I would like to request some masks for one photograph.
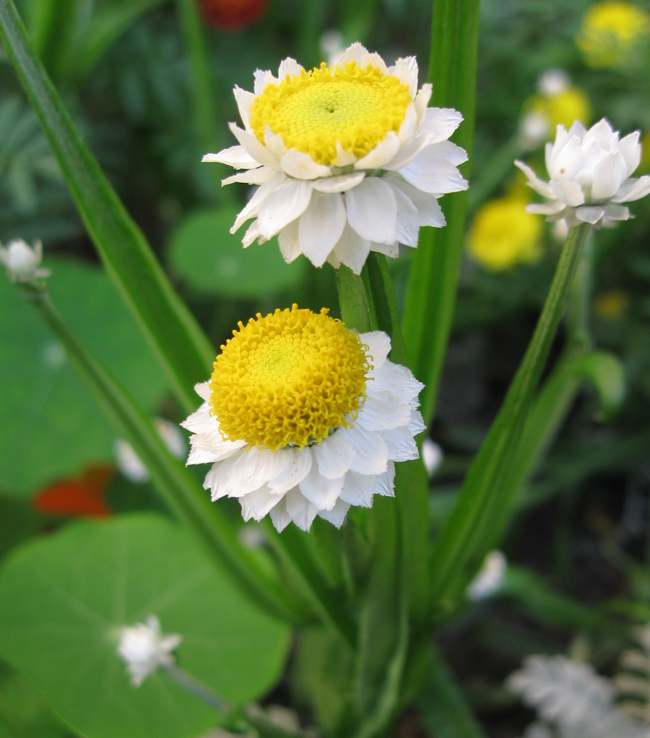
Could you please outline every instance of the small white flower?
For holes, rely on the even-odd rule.
[[[211,491],[213,501],[225,496],[239,498],[244,519],[262,520],[268,513],[279,532],[291,522],[308,531],[317,515],[340,527],[351,505],[371,507],[374,495],[394,496],[394,463],[419,457],[414,437],[424,429],[417,397],[422,387],[407,368],[387,360],[391,340],[383,331],[356,335],[323,311],[319,314],[294,307],[241,323],[216,360],[211,382],[195,386],[205,403],[182,424],[193,433],[188,464],[213,463],[203,485]]]
[[[35,241],[33,249],[22,239],[12,240],[6,247],[0,246],[0,262],[11,279],[18,282],[31,281],[48,277],[51,272],[47,269],[38,268],[42,258],[42,245],[41,241]]]
[[[341,263],[360,273],[370,250],[397,257],[399,244],[416,247],[420,226],[442,227],[446,222],[437,200],[441,195],[466,189],[468,185],[456,167],[468,159],[465,151],[447,140],[463,119],[457,110],[427,107],[432,91],[430,83],[418,88],[418,66],[414,57],[402,58],[388,68],[380,56],[355,42],[328,67],[306,71],[291,57],[281,62],[277,78],[269,71],[256,71],[254,93],[236,87],[234,91],[244,128],[230,124],[239,145],[203,157],[203,161],[223,163],[243,171],[222,181],[224,185],[234,182],[261,185],[235,221],[232,233],[254,218],[243,239],[244,247],[279,236],[279,246],[285,261],[291,262],[302,253],[317,267],[328,261],[337,268]]]
[[[117,439],[114,444],[114,452],[117,465],[121,473],[129,480],[136,483],[143,483],[148,481],[150,477],[149,472],[131,445],[125,439]],[[175,424],[161,418],[155,418],[153,422],[158,433],[168,450],[177,458],[182,458],[186,452],[186,442]]]
[[[547,199],[547,203],[527,205],[526,211],[534,213],[544,214],[549,221],[564,220],[569,228],[584,222],[599,226],[605,221],[627,220],[631,217],[629,209],[621,204],[639,199],[650,193],[650,176],[645,175],[640,178],[629,177],[640,164],[641,148],[638,131],[619,139],[619,133],[614,131],[605,118],[587,130],[580,122],[575,122],[568,131],[562,125],[558,125],[555,143],[546,145],[546,166],[551,182],[541,181],[530,167],[520,161],[514,162],[527,176],[529,186]]]
[[[126,626],[121,629],[117,653],[127,664],[126,669],[131,678],[132,687],[139,687],[145,678],[162,666],[167,666],[174,663],[174,657],[170,654],[180,643],[182,639],[180,635],[174,634],[163,635],[158,617],[150,614],[145,623],[138,623],[133,626]]]
[[[500,588],[507,570],[507,559],[503,553],[495,550],[491,552],[487,555],[481,568],[477,575],[467,588],[467,597],[475,602],[489,597],[496,593]]]

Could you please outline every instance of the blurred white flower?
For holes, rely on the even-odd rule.
[[[570,80],[567,74],[564,70],[557,68],[552,68],[544,72],[540,77],[538,81],[538,89],[541,94],[547,97],[557,96],[566,90],[570,85]]]
[[[431,477],[439,466],[443,459],[443,453],[441,447],[429,438],[427,438],[423,441],[421,449],[423,462],[429,477]]]
[[[202,158],[206,162],[219,162],[243,171],[224,180],[223,184],[242,182],[261,186],[237,217],[231,232],[238,230],[247,220],[254,219],[243,238],[243,244],[262,243],[277,235],[284,260],[290,263],[302,253],[318,268],[327,261],[337,268],[343,263],[359,274],[371,250],[397,257],[399,244],[416,247],[420,226],[441,227],[446,223],[437,198],[468,188],[457,167],[467,159],[466,151],[447,140],[463,119],[457,110],[427,107],[433,89],[426,83],[418,90],[418,66],[414,57],[402,58],[388,68],[380,56],[355,43],[348,47],[331,65],[307,71],[290,57],[281,62],[277,78],[269,71],[256,71],[254,93],[236,87],[234,91],[244,128],[231,123],[231,129],[240,144]]]
[[[521,145],[525,150],[535,148],[545,140],[549,132],[550,124],[548,117],[543,113],[535,111],[530,111],[523,115],[520,122],[520,128],[519,135]]]
[[[174,657],[170,654],[180,643],[182,639],[180,635],[174,634],[163,635],[158,617],[150,614],[145,623],[138,623],[133,626],[126,626],[121,629],[117,652],[127,665],[126,669],[131,678],[132,687],[139,687],[145,678],[162,666],[167,666],[174,663]]]
[[[131,445],[125,439],[116,439],[113,447],[117,465],[121,473],[132,482],[141,483],[147,482],[150,477],[149,472]],[[153,423],[158,433],[168,450],[177,458],[183,458],[186,452],[186,442],[176,424],[170,422],[161,418],[154,418]]]
[[[390,338],[380,331],[358,335],[327,315],[294,307],[240,324],[215,361],[211,382],[195,386],[204,403],[182,425],[193,433],[188,464],[212,463],[203,486],[211,491],[213,501],[225,496],[239,498],[244,519],[260,520],[269,513],[276,529],[281,531],[291,522],[308,531],[317,515],[340,528],[351,505],[372,507],[374,495],[394,496],[395,462],[418,458],[418,448],[413,437],[424,429],[417,398],[422,386],[407,368],[388,361]]]
[[[520,161],[514,162],[527,176],[529,186],[547,199],[547,203],[527,205],[526,211],[546,215],[548,221],[564,220],[569,228],[584,222],[600,227],[605,219],[613,221],[631,218],[629,209],[621,204],[639,199],[650,193],[650,176],[645,175],[640,178],[629,177],[639,164],[641,156],[641,148],[638,131],[619,139],[619,133],[614,131],[605,118],[587,130],[580,122],[575,122],[568,131],[562,125],[558,125],[555,143],[546,145],[546,165],[551,182],[542,181],[529,166]]]
[[[496,593],[500,588],[507,570],[507,559],[503,553],[495,550],[489,553],[486,557],[482,566],[477,575],[467,588],[467,597],[474,601],[485,599]]]
[[[31,281],[48,277],[51,271],[47,269],[39,268],[42,258],[42,245],[41,241],[35,241],[33,249],[22,239],[12,240],[6,247],[0,246],[0,263],[5,269],[11,280],[18,282]]]

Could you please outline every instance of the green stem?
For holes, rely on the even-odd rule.
[[[61,100],[30,45],[23,25],[12,0],[0,0],[0,32],[8,54],[44,130],[87,229],[109,273],[169,376],[172,388],[184,410],[189,413],[197,407],[193,385],[211,375],[213,349],[192,315],[176,293],[140,230],[132,220],[80,136]]]
[[[583,224],[571,230],[563,249],[549,293],[532,339],[499,413],[469,470],[459,498],[436,540],[431,556],[432,604],[439,612],[454,606],[487,553],[496,543],[512,511],[514,503],[513,488],[504,490],[511,462],[517,448],[526,417],[553,340],[566,306],[568,296],[580,259],[581,251],[590,228],[589,224]]]
[[[302,609],[260,565],[256,558],[240,543],[230,524],[217,507],[210,502],[208,496],[185,466],[168,451],[148,418],[111,375],[87,350],[70,330],[43,291],[31,293],[32,302],[52,331],[63,345],[72,363],[87,383],[119,434],[129,442],[150,472],[156,488],[174,513],[189,529],[231,577],[236,584],[252,601],[274,616],[295,623],[301,622],[304,616]]]
[[[407,351],[415,374],[425,385],[421,398],[424,421],[429,424],[434,412],[438,385],[452,323],[464,244],[464,230],[468,199],[467,191],[448,195],[442,201],[448,224],[443,229],[422,228],[418,247],[415,251],[407,289],[403,328]],[[480,0],[435,0],[432,27],[432,37],[429,79],[433,84],[432,105],[457,108],[465,118],[454,138],[471,156],[475,113],[477,52]],[[469,163],[460,166],[464,176],[469,177]]]

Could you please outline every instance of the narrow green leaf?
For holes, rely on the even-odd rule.
[[[445,196],[441,203],[447,219],[447,226],[441,229],[423,228],[414,256],[407,290],[403,329],[408,354],[411,358],[413,372],[426,385],[422,397],[422,410],[425,422],[429,422],[434,413],[438,384],[451,327],[464,242],[464,228],[468,199],[467,191]],[[480,0],[434,0],[429,78],[433,85],[432,105],[457,108],[465,119],[453,139],[471,155],[474,125],[479,8]],[[460,166],[464,176],[469,177],[469,163]]]
[[[29,9],[29,26],[35,50],[48,73],[55,81],[64,78],[70,66],[71,55],[80,35],[79,30],[85,14],[84,2],[80,0],[33,0]]]
[[[95,395],[101,406],[121,437],[127,439],[150,472],[155,486],[174,513],[218,562],[234,581],[256,604],[277,617],[295,622],[300,616],[300,608],[268,573],[251,551],[241,545],[232,527],[217,507],[210,502],[207,495],[187,468],[168,451],[149,419],[112,376],[94,358],[76,338],[59,315],[44,293],[33,295],[33,302],[46,322],[65,348],[71,361]]]
[[[580,259],[581,251],[590,228],[586,223],[571,230],[564,246],[548,296],[529,346],[499,412],[469,470],[460,495],[435,542],[431,557],[432,603],[440,615],[447,609],[454,606],[489,550],[495,545],[513,509],[513,487],[504,490],[511,462],[516,452],[524,422],[558,326],[566,306],[568,296]]]
[[[336,271],[336,278],[341,316],[343,321],[349,329],[362,333],[377,330],[377,319],[368,281],[367,271],[365,267],[361,275],[356,275],[348,267],[341,265]]]
[[[114,280],[168,374],[175,392],[184,409],[189,412],[196,407],[197,401],[193,391],[194,384],[207,378],[211,372],[213,350],[192,315],[177,295],[140,231],[128,214],[81,137],[28,41],[26,33],[12,0],[0,0],[0,31],[10,59],[38,116],[90,235],[94,242],[110,276]]]
[[[438,738],[486,738],[486,734],[475,718],[453,676],[439,653],[435,651],[425,685],[417,702],[425,728]]]

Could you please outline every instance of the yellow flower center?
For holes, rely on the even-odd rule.
[[[251,126],[259,141],[263,142],[267,124],[273,133],[280,134],[286,146],[308,154],[319,164],[332,165],[337,161],[336,143],[361,159],[386,137],[389,131],[399,132],[411,101],[409,88],[396,77],[384,73],[369,64],[364,70],[354,61],[340,67],[328,68],[325,63],[309,72],[302,70],[300,75],[289,75],[278,84],[269,83],[251,106]]]
[[[358,336],[350,331],[339,321],[329,317],[324,307],[319,314],[294,306],[290,309],[279,310],[264,317],[259,313],[245,325],[241,322],[216,359],[210,384],[211,390],[210,406],[218,420],[222,436],[229,441],[245,440],[249,445],[263,447],[274,451],[291,445],[301,448],[324,439],[336,428],[350,425],[345,416],[351,414],[355,417],[365,393],[366,374],[370,367],[364,348]]]

